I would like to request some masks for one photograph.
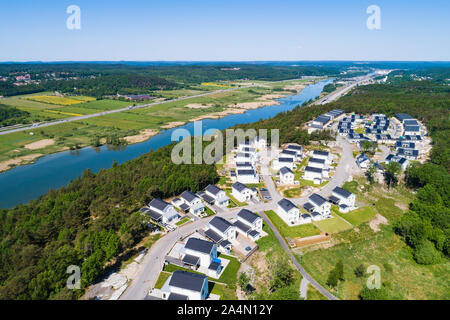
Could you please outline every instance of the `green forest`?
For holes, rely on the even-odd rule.
[[[1,104],[0,105],[0,127],[14,125],[20,123],[27,123],[27,118],[29,115],[29,113],[25,111],[12,107]]]

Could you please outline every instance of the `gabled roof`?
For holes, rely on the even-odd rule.
[[[315,163],[325,164],[325,160],[324,159],[314,158],[309,158],[308,163],[310,162]]]
[[[204,281],[208,279],[208,277],[200,274],[197,274],[185,271],[176,270],[172,274],[169,284],[169,286],[185,289],[196,292],[201,292],[203,287]]]
[[[329,156],[329,152],[320,150],[314,150],[313,153],[313,155],[328,156]]]
[[[216,195],[223,190],[221,190],[221,189],[214,185],[210,184],[205,188],[205,190],[214,195]]]
[[[411,132],[419,132],[420,130],[420,126],[405,126],[404,129],[404,131]]]
[[[314,167],[308,166],[306,167],[305,168],[305,173],[306,171],[318,173],[322,173],[322,170],[323,169]]]
[[[339,187],[335,187],[333,190],[333,193],[335,193],[345,198],[349,198],[352,194],[352,193],[344,189]]]
[[[253,176],[257,173],[253,170],[249,169],[247,170],[237,170],[237,175],[243,176],[244,175],[249,175]]]
[[[232,188],[238,191],[239,192],[241,192],[246,189],[249,189],[246,185],[240,182],[235,182],[232,186]]]
[[[313,193],[313,194],[309,196],[309,201],[318,206],[320,206],[328,201],[317,193]]]
[[[223,233],[227,231],[232,225],[230,222],[221,217],[217,217],[216,215],[209,223],[210,225],[215,227],[217,229]]]
[[[287,212],[294,208],[298,208],[289,200],[284,198],[278,202],[278,205],[286,212]]]
[[[405,120],[404,123],[405,126],[415,126],[419,125],[418,121],[414,119],[410,119],[412,120]]]
[[[219,243],[222,239],[222,237],[217,233],[211,229],[208,229],[204,232],[207,237],[216,243]]]
[[[189,238],[185,245],[185,248],[203,253],[208,254],[212,251],[214,247],[214,243],[212,242],[196,238]]]
[[[315,207],[310,202],[306,202],[303,206],[303,208],[309,212],[313,211]]]
[[[295,151],[293,151],[285,149],[286,150],[282,150],[281,154],[285,154],[292,155],[296,156],[297,154],[297,152]]]
[[[168,300],[188,300],[188,296],[175,293],[170,293],[168,297]]]
[[[251,163],[247,162],[240,162],[236,163],[236,165],[237,169],[239,167],[253,167],[253,165]]]
[[[294,161],[292,158],[287,158],[279,157],[278,160],[278,162],[283,162],[290,163]]]
[[[260,218],[259,216],[249,210],[245,209],[243,209],[236,215],[239,217],[250,223],[256,222],[255,221],[259,218]]]
[[[319,116],[312,121],[317,122],[324,124],[330,121],[332,119],[329,116],[321,115]]]
[[[295,150],[300,151],[302,151],[302,146],[300,146],[291,144],[289,145],[288,145],[287,149]]]
[[[249,226],[238,220],[236,221],[235,221],[233,225],[244,232],[245,233],[247,233],[251,228]]]
[[[283,167],[280,169],[280,173],[283,175],[287,174],[288,173],[293,173],[292,170],[287,167]]]
[[[157,222],[161,220],[162,216],[161,214],[156,212],[153,210],[148,210],[147,212],[152,220],[156,221]]]
[[[403,113],[399,113],[395,115],[396,118],[402,122],[405,120],[411,119],[415,119],[414,118],[407,114]]]
[[[162,211],[168,206],[170,206],[170,204],[160,199],[156,198],[154,198],[149,204],[150,207],[153,207],[157,209]]]
[[[181,199],[182,198],[187,201],[190,202],[191,202],[197,198],[197,197],[194,193],[189,190],[184,191],[181,195]]]
[[[191,266],[195,266],[199,264],[199,262],[200,258],[197,256],[187,254],[183,257],[182,262],[184,263]]]

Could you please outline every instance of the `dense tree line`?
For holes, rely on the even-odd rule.
[[[68,275],[65,271],[69,265],[77,265],[81,267],[82,289],[89,284],[100,275],[105,264],[120,252],[136,243],[144,233],[143,216],[136,210],[155,197],[166,197],[179,194],[186,189],[196,191],[217,180],[215,167],[211,165],[175,165],[170,161],[171,146],[167,146],[120,165],[115,164],[109,170],[102,170],[97,174],[88,171],[65,187],[51,191],[39,199],[9,210],[0,210],[0,299],[49,299],[75,298],[80,294],[80,290],[69,290],[65,288]]]
[[[15,125],[15,124],[27,122],[26,118],[29,116],[29,113],[25,111],[12,107],[1,104],[0,105],[0,127],[4,126]]]

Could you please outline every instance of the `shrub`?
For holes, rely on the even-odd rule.
[[[414,257],[417,262],[417,263],[427,265],[439,263],[441,258],[439,253],[431,242],[427,240],[426,240],[417,245],[417,246],[414,251]]]

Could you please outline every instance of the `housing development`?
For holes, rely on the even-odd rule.
[[[116,307],[125,312],[135,311],[123,305],[139,299],[150,317],[177,318],[281,318],[283,313],[302,318],[309,312],[323,318],[362,314],[340,308],[349,306],[343,300],[353,300],[372,313],[371,300],[450,300],[450,75],[449,4],[401,0],[376,3],[323,1],[148,1],[106,2],[81,0],[71,3],[44,0],[34,3],[19,0],[0,2],[2,39],[0,54],[0,301],[18,300],[12,314],[20,316],[26,300],[66,300],[73,316],[86,305],[102,307],[117,317]],[[336,300],[331,308],[322,308],[312,301]],[[414,303],[397,310],[413,310]],[[42,304],[32,304],[35,313]]]

